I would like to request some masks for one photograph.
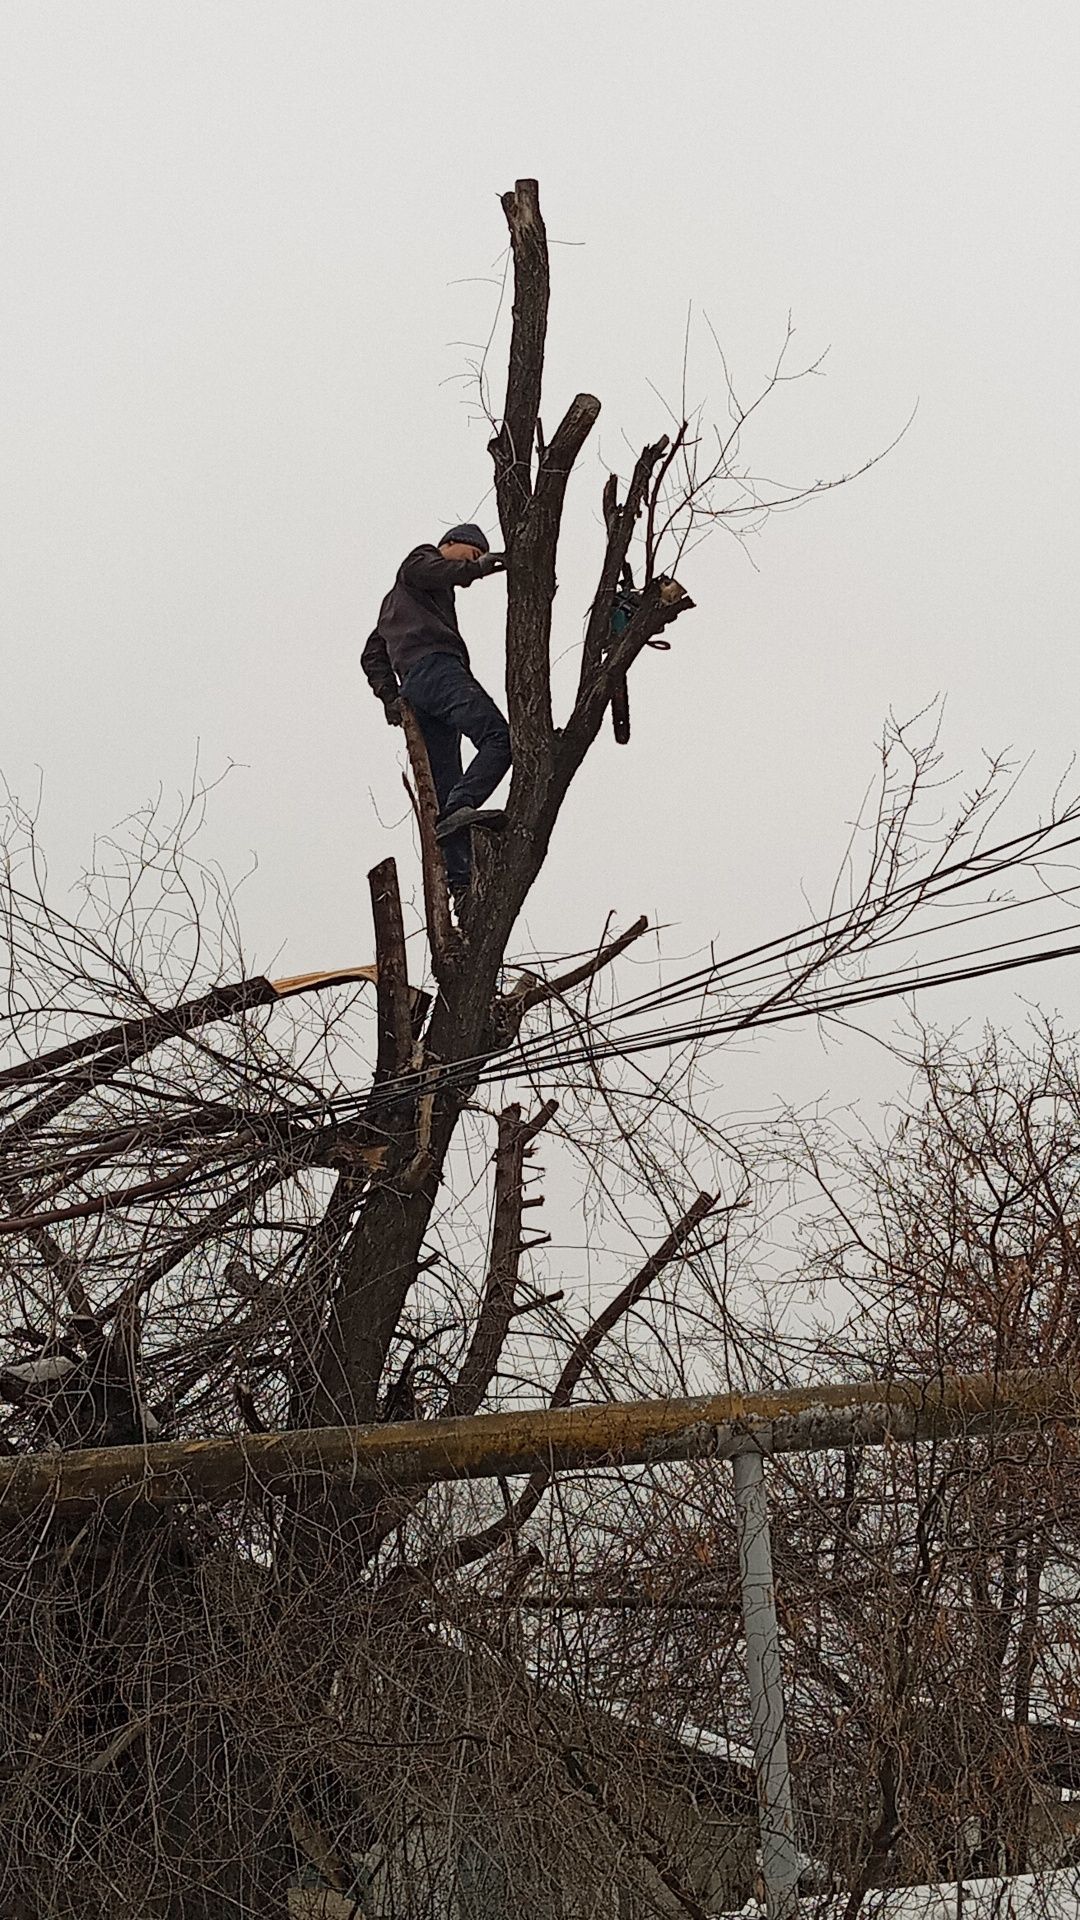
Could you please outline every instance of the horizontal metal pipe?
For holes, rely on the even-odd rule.
[[[748,1449],[768,1453],[822,1451],[877,1444],[1080,1423],[1080,1373],[1033,1369],[995,1375],[951,1376],[927,1383],[874,1381],[689,1398],[500,1412],[450,1420],[355,1428],[341,1427],[215,1437],[0,1459],[0,1519],[17,1517],[48,1506],[80,1515],[106,1503],[111,1510],[141,1504],[164,1506],[190,1501],[221,1501],[245,1489],[282,1487],[291,1482],[328,1478],[338,1483],[405,1489],[446,1481],[732,1457]]]

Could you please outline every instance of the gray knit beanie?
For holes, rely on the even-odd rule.
[[[484,554],[489,552],[489,543],[481,528],[473,523],[463,523],[452,528],[443,535],[438,543],[440,546],[448,544],[463,544],[476,547]]]

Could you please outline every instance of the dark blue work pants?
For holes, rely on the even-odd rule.
[[[462,661],[450,654],[435,652],[427,655],[410,668],[402,684],[402,695],[415,711],[426,744],[441,815],[446,815],[461,806],[482,807],[512,764],[508,724],[499,709]],[[468,885],[470,868],[469,835],[467,831],[453,836],[443,847],[450,887],[457,891]],[[461,747],[463,736],[478,750],[467,768],[463,772]]]

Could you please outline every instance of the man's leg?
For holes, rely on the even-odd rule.
[[[478,749],[475,758],[441,801],[438,837],[448,849],[475,826],[502,827],[506,816],[500,811],[483,811],[483,804],[509,768],[512,759],[508,725],[497,706],[461,661],[450,655],[434,653],[425,657],[409,672],[402,692],[421,716],[426,715],[468,737]]]
[[[511,743],[507,721],[492,698],[468,670],[451,658],[450,663],[453,673],[448,686],[449,697],[445,715],[458,730],[478,751],[448,795],[443,811],[447,815],[461,808],[482,808],[511,766]]]
[[[444,815],[461,807],[480,808],[511,766],[509,727],[498,707],[463,663],[452,655],[432,653],[410,670],[402,690],[426,726],[428,716],[469,739],[478,750],[472,762],[441,801]]]

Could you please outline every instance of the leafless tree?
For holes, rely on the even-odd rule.
[[[936,1442],[777,1458],[771,1468],[773,1535],[791,1747],[809,1882],[851,1918],[875,1888],[1076,1867],[1074,1796],[1080,1780],[1075,1582],[1080,1495],[1075,1429],[1054,1422],[1020,1435],[1002,1427]],[[990,1032],[974,1055],[926,1035],[913,1088],[884,1140],[841,1137],[834,1125],[799,1128],[791,1155],[818,1202],[803,1202],[805,1244],[792,1262],[792,1281],[820,1298],[820,1326],[808,1329],[805,1313],[745,1329],[762,1372],[776,1378],[941,1380],[953,1374],[1073,1366],[1076,1332],[1079,1073],[1076,1045],[1044,1022],[1026,1046]],[[533,1591],[538,1616],[565,1608],[574,1665],[610,1675],[631,1671],[655,1722],[698,1725],[732,1754],[749,1744],[749,1709],[741,1665],[734,1504],[723,1476],[690,1466],[659,1487],[623,1487],[608,1522],[621,1547],[613,1563],[582,1554],[562,1590]]]
[[[508,962],[515,930],[567,792],[641,653],[693,607],[671,574],[704,522],[793,502],[756,485],[741,448],[757,403],[740,405],[710,453],[699,421],[678,424],[603,488],[604,539],[572,706],[557,722],[549,677],[556,559],[567,481],[600,411],[592,395],[575,396],[549,440],[539,424],[549,288],[547,246],[535,182],[504,196],[515,280],[508,381],[491,448],[507,564],[506,664],[514,763],[506,832],[481,844],[460,927],[450,919],[427,758],[405,713],[423,872],[430,978],[410,979],[394,862],[371,872],[375,963],[276,982],[247,972],[228,891],[194,856],[200,794],[168,825],[152,810],[102,846],[71,910],[57,908],[29,820],[13,808],[2,904],[9,955],[0,1116],[3,1449],[14,1455],[265,1428],[347,1425],[684,1388],[697,1376],[760,1380],[787,1364],[770,1315],[733,1316],[729,1289],[764,1171],[761,1132],[724,1125],[699,1098],[706,1041],[903,990],[913,930],[943,927],[958,887],[996,914],[1001,873],[1030,883],[1019,905],[1066,899],[1045,865],[1068,839],[1076,810],[996,848],[985,837],[1003,774],[996,766],[945,827],[920,811],[936,787],[936,751],[893,729],[873,802],[824,915],[781,940],[622,1000],[610,982],[646,924],[598,928],[595,950],[546,966]],[[717,1728],[737,1718],[741,1694],[727,1519],[706,1470],[604,1475],[581,1487],[544,1472],[491,1500],[466,1488],[407,1498],[334,1481],[157,1513],[102,1503],[70,1525],[49,1508],[3,1525],[2,1914],[176,1920],[283,1914],[308,1885],[355,1912],[705,1913],[752,1884],[752,1793],[741,1756],[688,1751],[682,1732],[694,1696]],[[892,1717],[908,1715],[926,1671],[910,1650],[938,1578],[924,1572],[936,1463],[913,1549],[905,1531],[918,1474],[892,1460],[879,1470],[877,1578],[888,1544],[907,1640],[874,1653],[853,1625],[870,1471],[847,1462],[839,1509],[827,1474],[791,1481],[790,1551],[814,1559],[812,1594],[844,1656],[797,1637],[799,1679],[837,1716],[863,1665],[890,1674]],[[1000,1450],[967,1476],[964,1509],[1011,1554],[1010,1685],[1031,1719],[1033,1607],[1051,1557],[1046,1518],[1010,1494],[1024,1465]],[[585,1315],[526,1218],[542,1201],[539,1154],[554,1143],[582,1170],[587,1219],[621,1222],[620,1265]],[[830,1849],[856,1891],[891,1853],[868,1796],[856,1831]],[[903,1336],[929,1365],[944,1349],[913,1292]],[[999,1646],[1001,1600],[983,1570],[979,1647]],[[886,1364],[850,1327],[815,1357]],[[632,618],[616,631],[612,610],[632,554],[639,577]],[[678,1008],[665,1066],[631,1064]],[[989,1365],[1034,1334],[1018,1304]],[[957,1362],[981,1346],[958,1303]],[[822,1748],[808,1745],[801,1769],[809,1792]]]

